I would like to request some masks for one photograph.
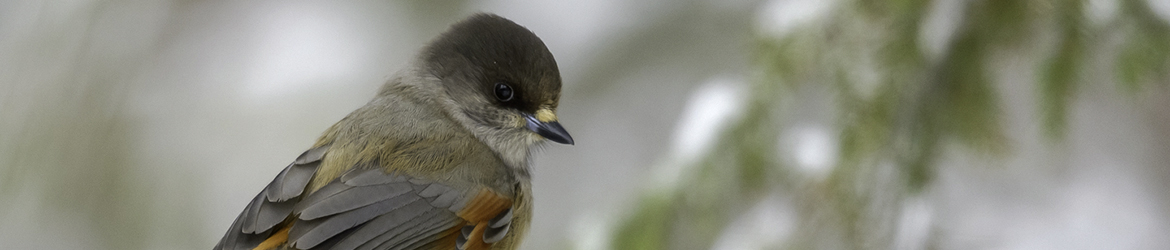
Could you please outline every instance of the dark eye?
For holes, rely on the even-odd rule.
[[[508,85],[504,83],[496,83],[494,87],[494,92],[498,100],[505,102],[509,101],[513,99],[513,89]]]

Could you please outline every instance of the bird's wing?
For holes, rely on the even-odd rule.
[[[283,224],[292,212],[295,205],[301,198],[306,186],[317,170],[328,146],[323,146],[308,150],[300,155],[296,160],[287,167],[262,191],[251,201],[236,219],[228,231],[214,249],[251,249],[267,239],[276,232],[275,225]]]
[[[302,191],[307,181],[301,182],[294,174],[299,166],[311,166],[315,169],[317,163],[298,159],[252,201],[236,221],[216,249],[251,249],[255,247],[277,247],[285,244],[300,249],[458,249],[462,250],[487,249],[506,235],[510,228],[512,200],[486,188],[456,189],[438,182],[385,172],[380,169],[353,169],[310,194],[297,195],[297,199],[280,199],[291,185],[299,185]],[[310,156],[314,150],[305,153]]]

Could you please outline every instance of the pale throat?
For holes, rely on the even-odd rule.
[[[529,154],[533,145],[543,140],[540,136],[522,127],[510,128],[500,128],[477,122],[461,111],[450,113],[460,124],[474,135],[479,140],[489,147],[509,168],[523,176],[527,176],[529,171],[528,160]]]
[[[514,170],[528,172],[528,159],[532,146],[536,143],[540,141],[540,136],[523,129],[499,129],[491,128],[489,131],[479,130],[469,128],[478,139],[490,147],[508,166]]]

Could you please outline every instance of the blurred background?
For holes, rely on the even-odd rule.
[[[210,249],[249,200],[326,128],[360,106],[424,44],[454,22],[480,10],[501,14],[539,34],[557,58],[565,82],[558,116],[577,141],[575,146],[550,145],[534,155],[535,219],[523,249],[1170,249],[1170,81],[1170,0],[974,0],[486,1],[358,1],[345,3],[272,1],[40,1],[0,0],[0,246],[7,249]]]

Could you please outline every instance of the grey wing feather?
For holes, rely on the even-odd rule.
[[[319,248],[340,249],[371,248],[382,249],[430,244],[449,229],[465,222],[447,207],[436,206],[434,200],[440,197],[449,200],[458,200],[468,197],[462,191],[429,181],[384,172],[379,169],[369,169],[355,168],[306,197],[294,208],[297,218],[289,233],[289,242],[295,247],[303,249],[315,249]]]
[[[304,188],[312,178],[325,154],[325,147],[308,150],[275,178],[244,210],[215,249],[251,249],[272,235],[274,231],[292,215],[295,219],[289,232],[288,245],[302,249],[414,249],[425,246],[440,246],[454,243],[436,241],[460,232],[454,229],[466,222],[455,214],[470,200],[471,191],[457,189],[428,180],[384,172],[379,169],[355,168],[310,194],[305,194]],[[499,224],[509,215],[501,214],[490,226],[485,242],[493,242],[508,231],[508,223]]]
[[[402,250],[407,250],[420,249],[421,245],[433,243],[435,238],[442,238],[443,234],[461,222],[463,222],[456,217],[446,217],[436,221],[432,221],[409,236],[404,239],[403,242],[389,249]]]
[[[470,235],[474,229],[474,226],[470,225],[466,226],[465,226],[460,230],[460,234],[457,238],[456,242],[457,250],[463,250],[466,242],[469,240]]]
[[[307,184],[315,173],[320,163],[321,162],[312,162],[304,164],[292,164],[280,173],[277,177],[265,190],[268,201],[273,202],[282,202],[300,196],[303,192]]]
[[[228,231],[214,249],[249,249],[253,246],[257,245],[268,237],[269,232],[263,232],[258,234],[252,233],[245,233],[243,228],[248,214],[250,210],[246,208],[236,219]],[[263,198],[262,194],[255,197],[254,202]]]
[[[348,211],[371,205],[380,201],[396,197],[412,190],[409,183],[388,183],[379,185],[351,187],[344,190],[336,194],[323,198],[316,198],[317,193],[311,194],[307,199],[315,200],[312,203],[306,202],[304,209],[299,211],[299,218],[306,220],[316,219],[325,216]],[[340,186],[345,184],[337,182],[333,182]]]
[[[483,236],[483,241],[486,243],[494,243],[502,240],[510,229],[512,218],[512,209],[507,209],[506,211],[489,221],[489,224]]]
[[[429,210],[429,206],[425,200],[417,199],[401,208],[403,212],[383,214],[372,220],[360,229],[351,234],[342,241],[336,247],[340,249],[356,249],[363,244],[370,245],[370,249],[378,244],[369,244],[373,239],[397,226],[401,226],[406,222]]]
[[[296,200],[294,198],[299,197],[316,171],[319,163],[329,146],[325,145],[306,151],[280,173],[264,190],[259,193],[239,215],[214,249],[250,249],[271,236],[274,226],[281,223],[291,215]]]
[[[294,162],[294,164],[303,164],[320,161],[324,156],[328,149],[330,145],[327,144],[323,146],[310,149],[300,155]]]
[[[310,195],[308,197],[304,197],[299,203],[294,206],[294,213],[298,214],[308,207],[332,196],[342,192],[352,187],[351,186],[343,185],[329,185],[327,184],[314,192]]]
[[[412,238],[422,238],[415,235],[432,224],[443,225],[440,223],[435,223],[448,219],[458,219],[457,217],[447,214],[440,210],[431,210],[425,214],[408,222],[403,225],[409,225],[396,230],[387,232],[375,240],[379,240],[377,249],[394,249],[404,244]],[[453,223],[450,227],[454,227]]]
[[[410,202],[421,199],[415,196],[403,195],[384,200],[355,209],[343,211],[345,213],[336,213],[328,218],[306,220],[305,228],[294,225],[293,229],[290,233],[290,238],[296,238],[298,245],[312,246],[318,244],[343,231],[369,221],[378,216],[395,210]]]

